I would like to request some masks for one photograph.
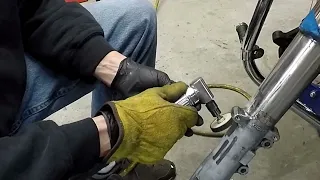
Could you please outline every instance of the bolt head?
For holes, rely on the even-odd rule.
[[[240,168],[239,166],[238,173],[238,174],[242,175],[246,175],[249,171],[249,168],[246,166],[241,166]]]
[[[317,94],[315,91],[312,91],[310,94],[311,99],[312,98],[315,98]]]
[[[274,142],[269,141],[271,140],[265,139],[263,141],[262,139],[261,145],[260,143],[261,147],[268,149],[272,147],[273,143]]]

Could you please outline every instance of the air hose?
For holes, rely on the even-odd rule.
[[[211,89],[223,89],[230,90],[236,92],[244,97],[248,100],[251,98],[250,94],[245,91],[244,90],[234,86],[225,84],[208,84],[208,87]],[[193,129],[193,133],[196,135],[206,137],[219,138],[223,137],[225,133],[223,132],[215,132],[209,131],[211,132],[200,131],[202,130]],[[135,167],[138,163],[136,162],[132,162],[125,170],[120,173],[121,176],[123,177]],[[156,10],[157,11],[159,7],[159,1],[161,0],[155,0],[154,2],[154,6]]]
[[[208,84],[208,87],[211,89],[223,89],[230,90],[236,92],[244,97],[248,100],[249,100],[251,96],[245,91],[237,87],[231,85],[223,84]],[[193,129],[193,133],[196,135],[206,137],[219,138],[223,137],[225,133],[223,132],[211,132],[213,131],[207,132],[195,129]],[[120,173],[121,176],[123,177],[133,169],[135,168],[135,166],[139,163],[135,162],[132,162],[127,168]]]
[[[223,89],[230,90],[236,92],[244,97],[248,100],[249,100],[251,96],[245,91],[237,87],[231,85],[223,84],[208,84],[208,87],[211,89]],[[194,134],[197,135],[201,136],[208,137],[218,138],[223,137],[224,133],[225,132],[214,132],[210,131],[206,132],[200,130],[194,129],[193,130]]]
[[[240,94],[248,100],[251,96],[245,91],[237,87],[231,85],[223,84],[208,84],[208,87],[211,89],[225,89],[230,90],[236,92]],[[211,131],[209,132],[205,132],[195,129],[193,129],[194,134],[197,135],[207,137],[214,137],[216,138],[223,137],[224,133],[222,132],[220,132],[216,133]],[[154,0],[154,8],[158,11],[160,0]]]
[[[157,12],[158,9],[160,0],[155,0],[154,3],[154,7],[156,10]]]

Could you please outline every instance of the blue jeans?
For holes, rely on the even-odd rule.
[[[26,53],[25,57],[27,70],[27,82],[26,89],[20,111],[12,128],[12,132],[17,131],[21,125],[26,125],[33,122],[40,121],[62,108],[75,101],[93,90],[92,99],[92,107],[91,111],[94,115],[100,107],[107,101],[114,100],[117,96],[117,92],[109,88],[100,82],[93,84],[88,84],[80,80],[71,80],[62,74],[59,74],[46,67],[39,61]],[[151,3],[147,0],[103,0],[99,2],[84,4],[84,6],[95,18],[104,30],[106,41],[110,43],[117,51],[131,58],[135,61],[139,63],[154,67],[155,66],[156,46],[156,13]]]

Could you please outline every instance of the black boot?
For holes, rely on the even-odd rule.
[[[156,164],[152,165],[148,165],[138,164],[131,172],[126,175],[128,176],[123,177],[123,180],[174,180],[174,179],[176,175],[176,169],[174,163],[168,160],[162,160]]]
[[[120,173],[130,165],[130,161],[128,160],[123,160],[119,162],[118,162],[113,166],[111,170],[105,171],[106,172],[100,171],[98,174],[94,175],[92,179],[97,180],[173,180],[176,176],[176,169],[174,163],[168,160],[162,160],[157,163],[153,165],[149,165],[137,164],[134,169],[131,170],[128,174],[123,177],[122,177],[118,174]]]

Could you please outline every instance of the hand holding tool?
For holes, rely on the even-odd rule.
[[[199,77],[191,83],[185,94],[179,99],[174,103],[177,104],[185,106],[194,106],[198,104],[205,104],[207,108],[212,115],[213,116],[217,118],[218,119],[212,122],[210,127],[213,132],[220,132],[230,127],[231,123],[232,123],[231,119],[231,115],[232,114],[228,113],[221,115],[221,112],[218,106],[214,100],[214,96],[212,92],[210,90],[208,86],[203,79],[203,78]]]
[[[220,114],[221,112],[218,106],[214,100],[214,96],[207,85],[203,79],[204,78],[199,77],[191,83],[185,94],[178,100],[174,103],[179,105],[188,106],[194,106],[199,103],[201,104],[205,104],[210,113],[215,117],[219,119],[223,118]]]
[[[169,102],[173,102],[186,92],[188,87],[184,82],[172,83],[174,84],[149,89],[139,94],[120,101],[114,101],[106,103],[102,108],[100,112],[102,114],[113,114],[112,118],[106,118],[109,124],[118,124],[117,129],[111,129],[111,131],[117,132],[119,136],[114,136],[117,140],[117,141],[110,151],[111,160],[117,160],[127,158],[132,161],[147,164],[152,164],[162,159],[165,155],[178,140],[184,136],[188,128],[191,128],[197,124],[198,116],[196,109],[185,106],[178,106]]]

